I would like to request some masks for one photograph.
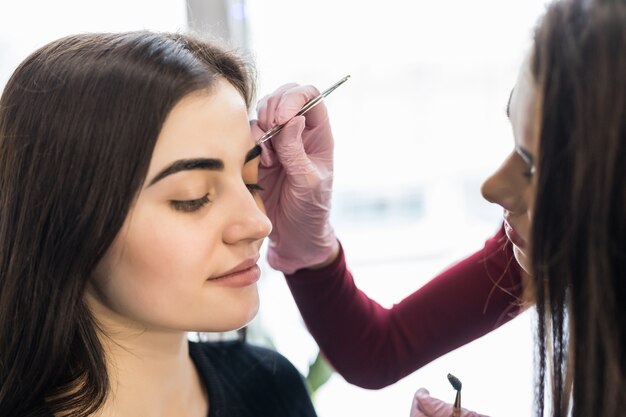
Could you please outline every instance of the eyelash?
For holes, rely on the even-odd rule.
[[[262,187],[257,183],[247,183],[246,186],[252,195],[257,195],[255,194],[259,191],[263,191],[265,189]]]
[[[200,209],[210,202],[209,198],[207,193],[204,196],[198,199],[190,200],[171,200],[170,204],[174,209],[178,211],[190,213],[190,212],[194,212]]]
[[[204,196],[198,199],[188,200],[171,200],[170,204],[172,208],[178,211],[189,213],[194,212],[199,210],[203,207],[210,202],[208,193],[204,195]],[[247,188],[254,197],[258,191],[262,191],[264,190],[259,184],[255,183],[245,184]]]

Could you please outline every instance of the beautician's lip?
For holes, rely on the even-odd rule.
[[[504,221],[505,233],[511,242],[520,249],[523,249],[527,246],[526,242],[509,223],[506,220]]]

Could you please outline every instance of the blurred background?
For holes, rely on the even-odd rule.
[[[54,39],[71,33],[146,29],[158,31],[196,31],[223,39],[255,61],[258,74],[258,98],[285,83],[313,84],[322,90],[349,73],[352,78],[326,100],[336,141],[336,159],[333,222],[358,286],[384,306],[392,306],[452,263],[480,248],[501,224],[501,210],[481,199],[479,186],[513,148],[513,139],[504,110],[537,19],[545,6],[545,0],[412,1],[302,0],[115,0],[101,1],[57,0],[1,0],[0,5],[0,88],[17,66],[33,50]],[[455,395],[445,376],[450,371],[463,382],[463,406],[491,416],[529,416],[532,406],[532,312],[528,312],[490,334],[448,354],[386,389],[372,391],[350,386],[336,373],[315,392],[314,399],[319,416],[408,416],[413,393],[423,385],[434,395],[452,403]],[[251,340],[271,346],[290,359],[305,376],[318,353],[317,345],[308,334],[281,275],[265,265],[261,284],[261,311],[250,327]]]

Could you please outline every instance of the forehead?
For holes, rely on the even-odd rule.
[[[540,104],[538,88],[530,69],[530,56],[527,56],[522,65],[519,72],[515,87],[511,95],[508,108],[516,146],[522,147],[536,155],[538,150],[539,131],[540,121]]]
[[[254,144],[250,131],[246,104],[240,94],[231,84],[224,80],[219,80],[211,89],[193,93],[183,98],[176,104],[167,117],[159,135],[155,146],[149,171],[149,175],[171,162],[180,159],[203,158],[220,158],[226,162],[233,159],[243,159],[246,153]]]

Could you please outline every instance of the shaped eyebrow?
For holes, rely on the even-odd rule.
[[[261,155],[262,151],[262,150],[261,146],[257,145],[255,145],[247,154],[245,158],[245,163],[249,162],[250,161],[260,155]]]
[[[182,171],[195,170],[223,171],[225,165],[221,159],[209,158],[196,158],[194,159],[184,159],[175,161],[162,170],[150,181],[148,186],[150,186],[166,177]],[[259,145],[255,145],[251,150],[247,152],[244,163],[247,163],[257,157],[262,153],[262,149]]]
[[[221,171],[224,169],[224,164],[221,159],[205,158],[199,158],[195,159],[186,159],[174,161],[174,162],[162,170],[150,181],[148,186],[152,185],[164,178],[171,175],[182,171],[204,169],[202,170]]]

